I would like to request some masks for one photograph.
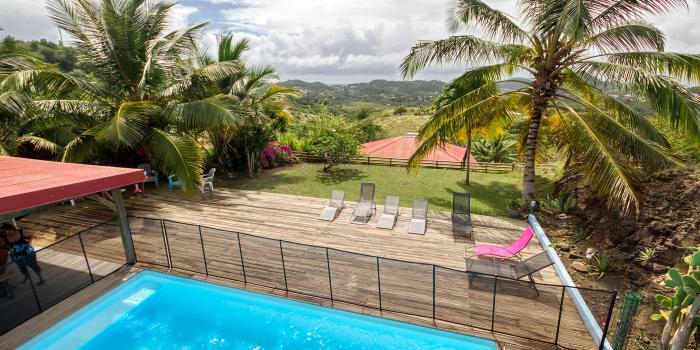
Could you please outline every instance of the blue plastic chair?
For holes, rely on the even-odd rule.
[[[178,180],[175,180],[175,175],[171,175],[169,176],[168,177],[168,187],[170,192],[172,192],[174,188],[178,186],[182,189],[183,185],[182,181]]]

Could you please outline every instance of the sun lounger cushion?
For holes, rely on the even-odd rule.
[[[321,213],[320,216],[320,220],[328,221],[332,221],[335,219],[338,208],[330,207],[325,207]]]
[[[412,218],[409,223],[408,230],[409,233],[418,234],[425,234],[426,226],[426,220]]]
[[[396,215],[386,214],[380,214],[378,222],[377,227],[383,229],[393,229],[396,219]]]

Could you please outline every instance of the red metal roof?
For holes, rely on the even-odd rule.
[[[0,159],[0,214],[6,214],[71,199],[77,197],[141,182],[144,180],[144,172],[140,169],[123,168],[58,162],[3,156]]]
[[[363,144],[361,151],[364,154],[371,157],[401,159],[409,159],[415,152],[419,146],[416,134],[410,133],[406,135],[384,139]],[[429,161],[444,161],[461,162],[467,149],[451,144],[447,144],[442,147],[438,147],[427,156],[424,160]],[[476,163],[474,157],[470,155],[469,163]]]

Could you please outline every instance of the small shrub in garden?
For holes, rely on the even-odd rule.
[[[300,162],[289,145],[281,145],[276,141],[270,141],[260,154],[260,161],[262,168],[267,169],[294,164]]]

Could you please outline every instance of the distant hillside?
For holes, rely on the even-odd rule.
[[[328,85],[318,82],[311,83],[299,80],[291,80],[280,83],[283,85],[296,87],[305,92],[304,102],[316,102],[326,100],[333,103],[343,103],[359,101],[367,101],[385,104],[414,106],[428,104],[441,92],[445,83],[437,80],[427,81],[398,81],[376,80],[365,83],[361,83],[337,85]]]

